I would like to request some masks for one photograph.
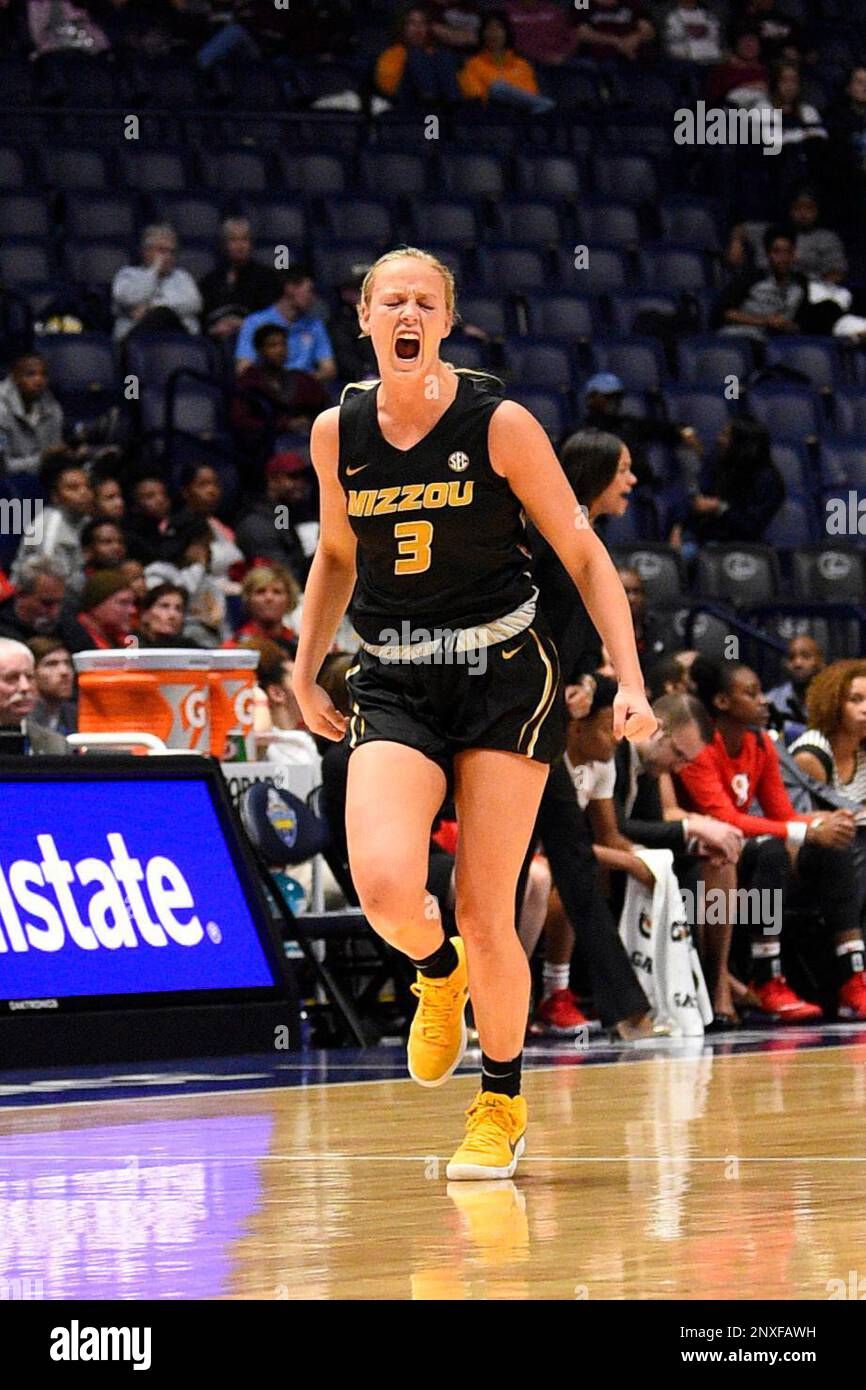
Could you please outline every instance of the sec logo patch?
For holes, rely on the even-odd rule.
[[[449,456],[448,463],[449,468],[457,472],[463,472],[469,465],[470,461],[468,455],[459,451],[453,453]]]

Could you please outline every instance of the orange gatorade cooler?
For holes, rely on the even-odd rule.
[[[250,744],[253,730],[255,690],[256,684],[255,673],[259,660],[259,652],[241,648],[208,651],[212,666],[209,673],[210,693],[210,752],[222,761],[249,761],[253,754]]]
[[[210,700],[209,673],[214,653],[209,650],[187,649],[142,649],[131,647],[124,649],[80,652],[73,656],[79,684],[79,732],[146,732],[161,738],[168,747],[209,752]]]

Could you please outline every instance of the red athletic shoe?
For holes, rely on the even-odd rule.
[[[779,976],[763,984],[751,983],[750,988],[755,996],[761,1012],[776,1017],[777,1021],[787,1023],[795,1023],[811,1021],[822,1017],[822,1009],[816,1004],[810,1003],[798,997],[788,985],[784,977]]]
[[[866,1020],[866,972],[859,972],[848,979],[844,985],[840,988],[838,998],[838,1015],[839,1019]]]
[[[544,1031],[560,1036],[574,1036],[579,1030],[588,1026],[588,1020],[578,1007],[576,998],[572,991],[568,988],[555,991],[541,1003],[536,1012],[535,1024],[542,1026]]]

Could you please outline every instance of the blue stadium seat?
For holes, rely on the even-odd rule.
[[[179,264],[198,282],[214,268],[217,258],[217,249],[216,244],[207,246],[191,244],[181,248]]]
[[[341,241],[329,245],[315,244],[313,255],[313,270],[320,287],[335,288],[349,280],[352,275],[352,268],[360,264],[370,264],[372,257],[370,244],[366,242],[347,242]]]
[[[361,151],[359,171],[359,186],[361,190],[377,190],[388,196],[421,196],[427,191],[432,160],[430,150],[424,156],[419,153],[408,153],[398,150],[368,148]],[[311,194],[319,191],[342,192],[344,188],[317,190],[314,182],[308,187]],[[464,197],[473,196],[473,190],[460,190],[457,196]]]
[[[487,354],[484,345],[475,339],[461,335],[459,331],[451,335],[443,344],[442,352],[443,360],[450,362],[455,368],[464,368],[483,371],[488,369]]]
[[[532,242],[540,246],[557,244],[561,243],[563,231],[561,222],[555,202],[546,200],[504,199],[497,204],[497,216],[499,224],[497,235],[506,241],[522,242]]]
[[[117,370],[111,338],[107,334],[93,333],[73,334],[45,334],[37,339],[38,349],[47,361],[52,389],[60,394],[90,392],[113,392],[117,384]]]
[[[444,189],[451,195],[458,198],[501,197],[506,190],[503,162],[494,155],[480,153],[474,154],[445,151],[440,156],[440,175]]]
[[[174,428],[204,440],[214,440],[224,434],[223,392],[218,387],[208,388],[197,385],[193,388],[184,387],[175,394],[172,420]],[[141,425],[145,433],[160,432],[168,428],[168,395],[161,389],[149,386],[141,391]]]
[[[678,293],[702,290],[710,284],[709,264],[705,254],[688,247],[658,245],[641,251],[641,279],[656,290]]]
[[[625,342],[615,341],[593,340],[592,351],[597,370],[611,372],[620,377],[628,390],[635,391],[657,390],[667,375],[663,351],[657,338],[635,338]]]
[[[51,229],[51,222],[46,198],[38,194],[2,194],[0,198],[0,236],[38,239],[49,237]]]
[[[698,592],[704,597],[720,599],[741,606],[771,603],[780,595],[780,575],[777,557],[769,545],[738,543],[705,545],[700,549],[697,559],[697,576]]]
[[[611,99],[616,106],[637,107],[643,117],[645,113],[656,112],[668,116],[678,104],[677,93],[673,85],[661,75],[636,68],[636,64],[627,64],[624,70],[614,65],[609,69],[608,77]]]
[[[542,390],[524,390],[515,386],[514,390],[509,387],[508,396],[521,404],[534,415],[555,442],[571,424],[571,411],[563,394],[558,392]]]
[[[137,103],[152,109],[162,109],[173,111],[199,107],[205,104],[204,97],[198,72],[194,64],[169,58],[161,58],[148,61],[138,60],[134,75]]]
[[[115,179],[109,175],[105,156],[94,149],[79,149],[60,146],[40,150],[40,160],[42,176],[46,184],[55,189],[71,192],[80,192],[86,190],[103,191],[111,187]]]
[[[592,164],[594,184],[598,193],[608,198],[621,200],[635,206],[657,203],[659,194],[658,182],[653,161],[645,155],[613,154],[597,154]]]
[[[29,182],[29,171],[32,167],[32,161],[25,155],[24,151],[15,146],[0,146],[0,189],[4,190],[17,191],[25,189]]]
[[[46,247],[39,241],[17,241],[9,239],[0,248],[0,280],[9,284],[12,288],[25,284],[43,283],[50,280],[54,272]]]
[[[216,245],[220,238],[220,230],[223,214],[221,203],[217,197],[183,196],[171,194],[157,198],[156,211],[159,218],[170,222],[178,236],[182,249],[184,241],[201,241]]]
[[[286,190],[312,196],[346,193],[349,183],[345,160],[334,155],[312,154],[303,152],[293,153],[282,151],[279,156]],[[371,183],[371,187],[384,186]]]
[[[244,202],[245,214],[249,217],[256,240],[274,245],[291,243],[302,245],[307,242],[309,233],[307,205],[301,200],[249,199]]]
[[[414,197],[411,201],[411,230],[417,244],[424,245],[426,237],[438,241],[447,241],[454,245],[467,248],[475,246],[479,239],[479,231],[476,204],[467,199],[429,199]]]
[[[520,133],[515,122],[479,114],[473,107],[462,108],[458,106],[454,112],[450,137],[461,147],[470,146],[473,150],[503,154],[510,153]]]
[[[580,210],[581,233],[591,247],[598,242],[627,247],[637,246],[640,241],[640,225],[635,208],[625,203],[606,200],[588,200],[581,201]]]
[[[572,342],[591,338],[597,327],[591,299],[555,292],[550,294],[534,292],[527,300],[531,333],[550,339],[562,339]]]
[[[273,180],[269,171],[269,160],[257,150],[243,148],[213,152],[201,151],[198,156],[204,186],[217,191],[224,197],[233,197],[245,194],[266,194],[273,189]]]
[[[549,281],[549,274],[543,255],[533,247],[484,247],[479,258],[482,283],[487,290],[498,288],[507,292],[543,288]]]
[[[126,365],[129,373],[136,375],[143,386],[163,390],[171,374],[181,368],[188,368],[207,377],[216,379],[219,372],[216,350],[210,340],[181,333],[168,334],[156,334],[131,339],[126,345]],[[191,388],[191,379],[183,379],[184,390]]]
[[[648,291],[620,291],[609,296],[609,302],[613,329],[618,335],[627,336],[635,331],[635,320],[639,314],[648,311],[673,314],[677,311],[677,299],[674,295],[658,294]]]
[[[832,412],[834,431],[837,436],[866,439],[866,393],[861,389],[836,390],[833,403]]]
[[[127,186],[143,194],[161,195],[172,192],[182,193],[190,186],[191,180],[188,157],[185,151],[178,149],[131,149],[121,151],[121,165],[124,180]]]
[[[559,281],[562,287],[570,289],[581,295],[597,295],[625,289],[629,282],[629,270],[627,258],[621,248],[592,244],[588,249],[587,264],[578,269],[574,263],[576,257],[567,250],[560,251],[557,258],[559,265]]]
[[[718,391],[689,387],[678,387],[664,386],[662,392],[670,419],[685,425],[691,425],[697,432],[705,449],[714,447],[720,432],[730,419],[730,405]]]
[[[675,602],[687,592],[687,581],[682,559],[679,551],[664,543],[647,543],[637,547],[618,545],[613,557],[618,567],[637,570],[643,580],[650,604]]]
[[[666,199],[658,209],[662,230],[666,240],[704,252],[719,252],[720,240],[716,221],[705,200],[684,198]]]
[[[774,443],[771,448],[772,460],[784,480],[786,490],[801,493],[806,492],[810,485],[808,465],[804,448],[793,444],[782,444]]]
[[[120,268],[131,263],[130,249],[127,244],[116,242],[70,241],[65,244],[65,261],[68,274],[78,284],[95,288],[108,289]]]
[[[394,231],[392,208],[387,202],[372,198],[342,197],[331,196],[323,199],[323,208],[330,235],[336,239],[357,240],[368,239],[373,247],[389,245],[396,239]]]
[[[854,488],[866,487],[866,440],[857,441],[852,439],[839,441],[824,438],[819,445],[819,475],[821,486],[835,488],[847,486]]]
[[[133,242],[139,219],[137,205],[129,197],[85,193],[79,194],[67,193],[65,200],[65,212],[64,223],[67,236],[77,239],[100,239]]]
[[[735,377],[741,391],[754,367],[754,352],[751,340],[723,337],[714,335],[680,338],[677,347],[680,376],[683,382],[722,389],[726,385],[726,378]]]
[[[766,360],[768,365],[783,365],[808,377],[813,387],[820,390],[833,391],[844,380],[844,372],[838,343],[832,340],[815,337],[806,338],[798,337],[770,339],[766,346]]]
[[[811,543],[817,539],[817,521],[813,504],[807,496],[792,494],[786,498],[765,532],[766,543],[771,546],[781,548],[795,547]]]
[[[855,544],[826,540],[822,543],[809,547],[800,547],[791,555],[793,584],[795,597],[814,602],[850,602],[863,603],[866,599],[866,552]]]
[[[801,443],[804,439],[816,436],[820,431],[819,401],[811,391],[794,388],[757,388],[749,392],[748,409],[768,430],[772,438],[782,442]]]
[[[490,295],[462,297],[458,303],[459,312],[464,323],[480,328],[496,339],[507,335],[509,315],[505,305],[499,297]]]
[[[572,359],[570,353],[561,346],[540,340],[520,339],[509,339],[506,344],[506,355],[508,370],[512,379],[520,388],[564,391],[571,388],[573,379]]]
[[[551,155],[520,155],[516,162],[517,190],[527,197],[576,200],[579,196],[583,186],[577,162],[572,157]]]

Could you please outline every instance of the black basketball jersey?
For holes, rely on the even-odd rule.
[[[492,392],[490,379],[460,375],[456,398],[427,435],[409,450],[398,450],[384,439],[377,420],[377,388],[360,389],[342,401],[339,423],[339,479],[346,494],[349,521],[357,538],[357,581],[350,610],[352,621],[361,638],[373,644],[383,641],[382,633],[406,623],[425,629],[455,629],[489,623],[525,603],[533,594],[528,547],[521,505],[506,481],[491,466],[488,449],[489,421],[501,398]]]

